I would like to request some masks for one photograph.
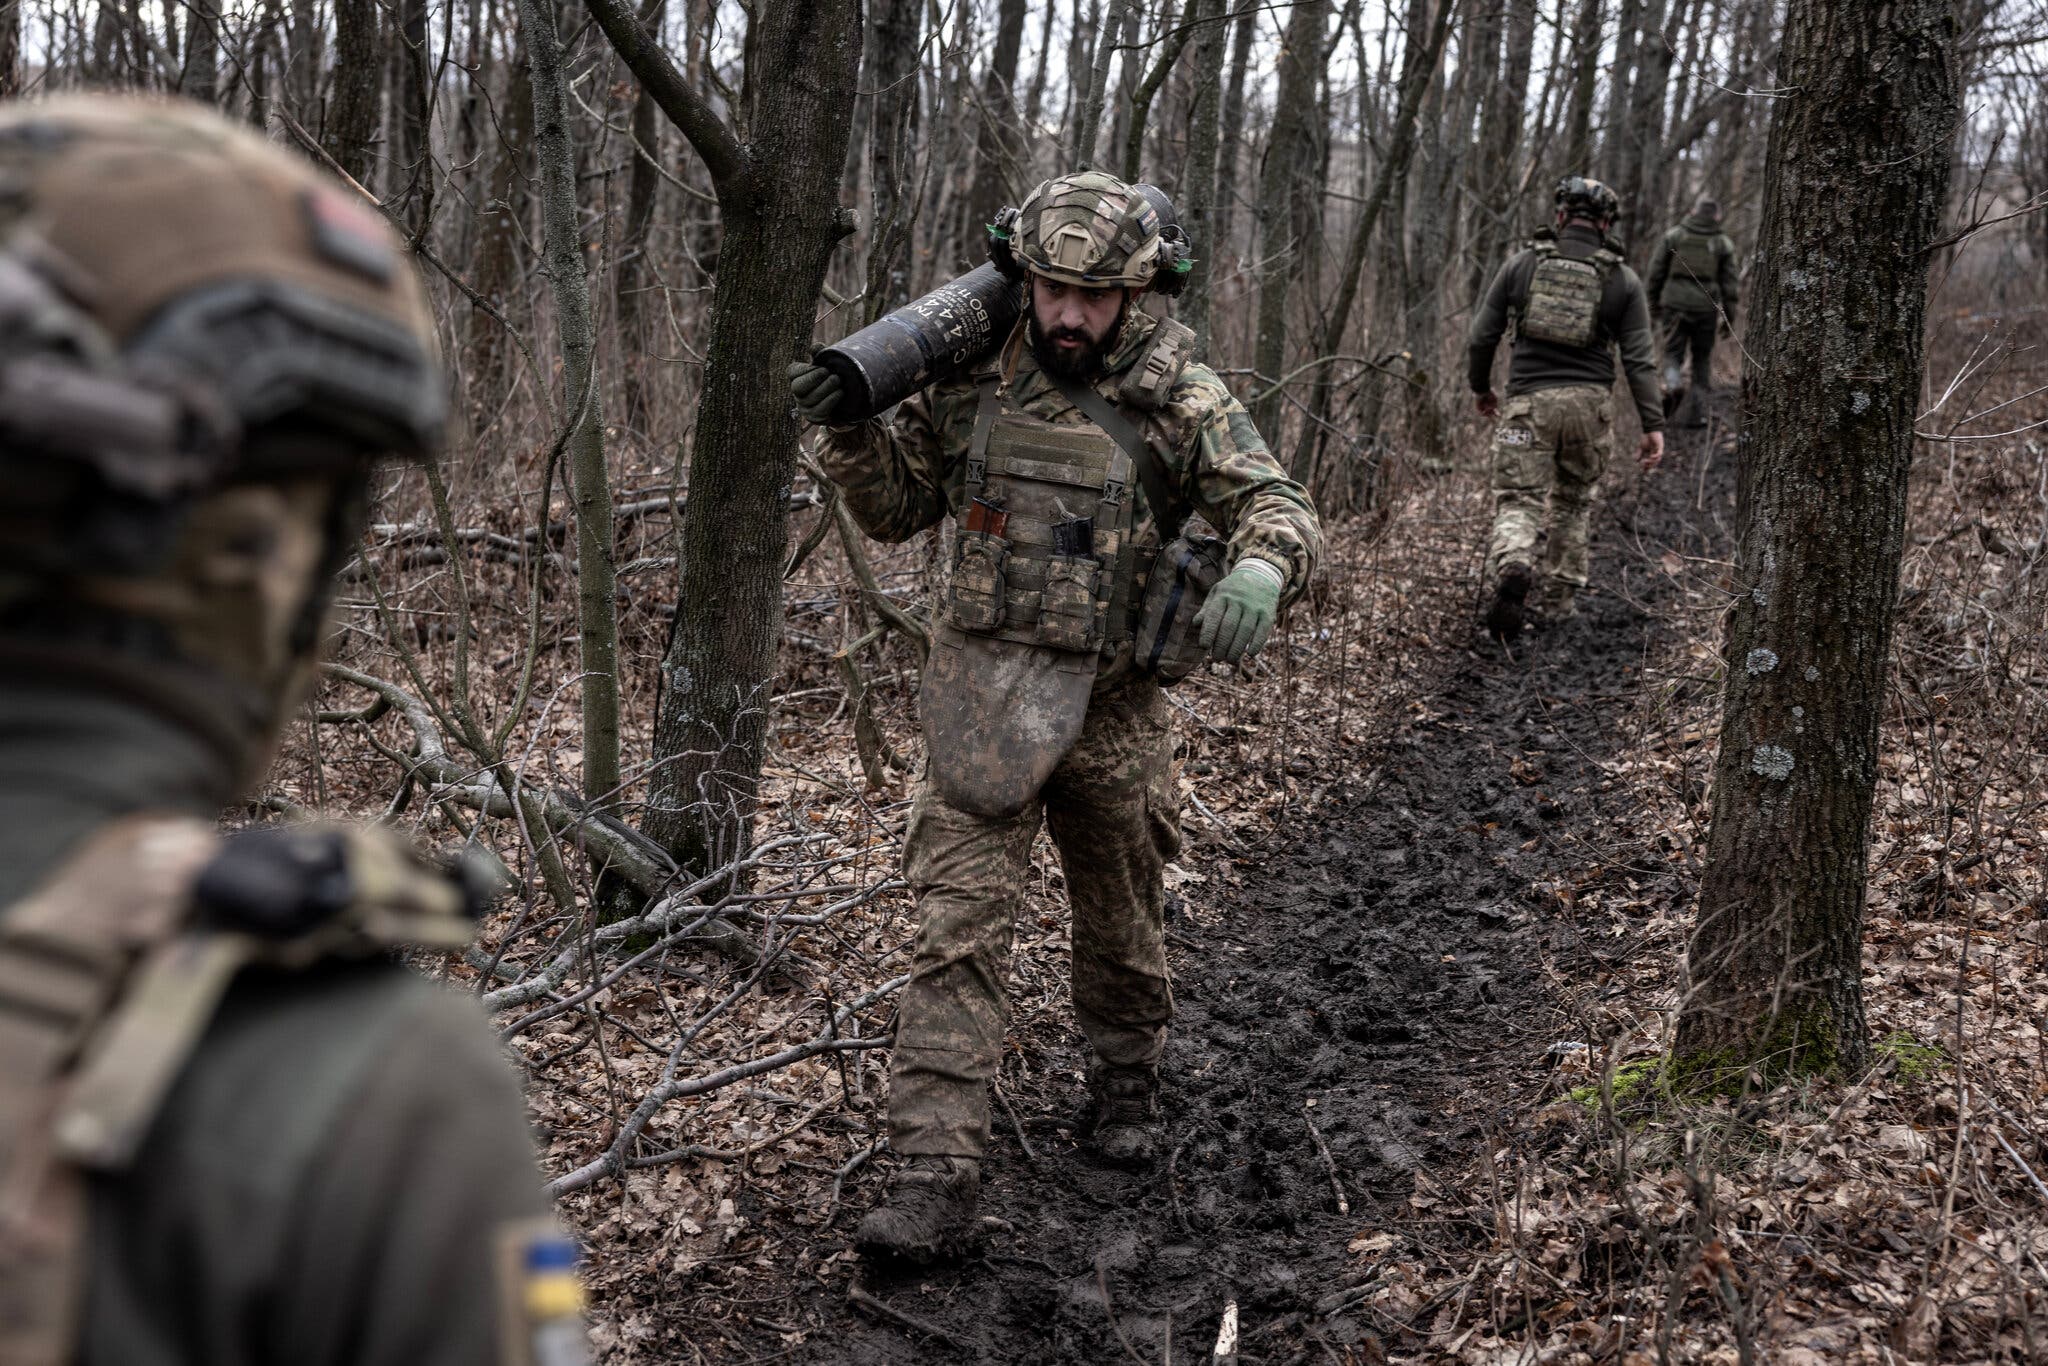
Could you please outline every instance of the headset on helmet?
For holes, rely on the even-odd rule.
[[[1139,219],[1149,218],[1147,241],[1139,244],[1133,255],[1142,253],[1147,245],[1154,247],[1150,259],[1154,270],[1141,282],[1110,276],[1104,282],[1151,289],[1170,298],[1185,292],[1194,262],[1192,245],[1178,218],[1170,197],[1153,184],[1126,185],[1101,175],[1100,179],[1136,198]],[[1031,272],[1031,266],[1017,254],[1025,228],[1024,211],[1039,203],[1050,191],[1078,177],[1065,177],[1039,185],[1020,207],[1011,205],[998,210],[987,229],[989,259],[1006,278],[1022,282]]]
[[[1561,179],[1556,186],[1554,197],[1557,208],[1570,216],[1612,223],[1620,215],[1620,202],[1614,191],[1602,182],[1580,175],[1570,175]]]

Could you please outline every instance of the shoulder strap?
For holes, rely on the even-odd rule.
[[[218,846],[213,831],[202,822],[137,816],[99,830],[26,900],[0,911],[0,1362],[7,1366],[63,1366],[71,1360],[82,1307],[87,1210],[84,1170],[66,1156],[64,1079],[113,1005],[139,951],[172,938],[184,915],[190,884]]]
[[[1131,457],[1163,541],[1173,539],[1187,515],[1171,494],[1166,474],[1156,452],[1140,432],[1113,403],[1090,385],[1070,377],[1053,374],[1047,370],[1046,375],[1063,396],[1111,437]]]

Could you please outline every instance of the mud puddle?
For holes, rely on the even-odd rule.
[[[1640,484],[1617,470],[1597,519],[1593,586],[1574,621],[1524,637],[1513,655],[1471,633],[1447,644],[1438,675],[1347,798],[1300,820],[1251,863],[1244,888],[1215,926],[1171,923],[1178,1009],[1163,1075],[1171,1161],[1141,1176],[1095,1166],[1060,1125],[1080,1093],[1012,1098],[1035,1161],[999,1105],[983,1200],[990,1233],[975,1259],[914,1278],[859,1277],[860,1304],[816,1280],[796,1289],[791,1312],[824,1325],[798,1347],[763,1344],[764,1357],[844,1364],[966,1360],[1014,1363],[1209,1361],[1228,1304],[1236,1305],[1241,1362],[1377,1359],[1371,1339],[1390,1330],[1353,1307],[1361,1269],[1346,1244],[1395,1220],[1427,1222],[1430,1191],[1470,1179],[1488,1145],[1514,1124],[1514,1096],[1539,1084],[1562,1025],[1542,967],[1589,959],[1553,888],[1577,865],[1575,838],[1633,814],[1633,799],[1604,775],[1670,586],[1660,556],[1726,554],[1731,455],[1716,427],[1679,435],[1662,475]],[[850,1211],[816,1247],[850,1237]],[[1439,1245],[1487,1231],[1438,1228]]]

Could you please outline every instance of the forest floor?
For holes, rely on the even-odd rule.
[[[1489,1200],[1488,1154],[1513,1143],[1554,1092],[1559,1063],[1584,1047],[1557,983],[1594,977],[1615,949],[1582,925],[1567,894],[1591,863],[1634,879],[1639,899],[1677,910],[1690,894],[1690,866],[1666,861],[1655,817],[1616,773],[1646,661],[1664,655],[1675,582],[1659,560],[1726,558],[1731,481],[1722,423],[1683,435],[1661,478],[1637,481],[1600,513],[1593,586],[1573,621],[1528,632],[1510,650],[1467,627],[1446,635],[1395,731],[1313,810],[1303,811],[1237,860],[1243,882],[1206,907],[1189,898],[1169,920],[1177,1010],[1162,1076],[1170,1158],[1148,1175],[1093,1164],[1070,1134],[1082,1059],[1072,1045],[1005,1074],[1007,1102],[985,1170],[985,1238],[977,1255],[959,1265],[895,1280],[865,1268],[793,1282],[791,1314],[816,1327],[798,1360],[855,1363],[948,1358],[1019,1363],[1206,1360],[1229,1311],[1241,1329],[1239,1361],[1369,1358],[1427,1339],[1436,1304],[1388,1303],[1389,1272],[1493,1239],[1466,1211]],[[843,1243],[851,1217],[816,1238]]]
[[[735,959],[685,923],[634,956],[589,956],[587,870],[571,915],[537,892],[531,848],[518,828],[469,826],[435,788],[390,785],[430,720],[343,709],[294,734],[271,801],[408,819],[423,840],[489,839],[527,890],[485,922],[481,957],[449,970],[477,990],[565,965],[553,988],[493,992],[568,1219],[583,1238],[598,1355],[605,1363],[1204,1362],[1234,1316],[1239,1362],[1778,1363],[2048,1360],[2048,885],[2048,634],[2048,467],[2031,444],[1928,443],[1917,461],[1872,845],[1864,979],[1878,1064],[1861,1078],[1700,1102],[1658,1089],[1704,846],[1720,692],[1721,614],[1733,586],[1733,397],[1723,392],[1706,428],[1677,431],[1662,472],[1640,476],[1618,431],[1579,617],[1504,647],[1477,630],[1477,561],[1489,518],[1480,459],[1437,474],[1397,471],[1384,520],[1335,520],[1318,585],[1252,669],[1179,687],[1184,847],[1168,869],[1170,949],[1178,1008],[1163,1072],[1169,1159],[1145,1175],[1098,1167],[1072,1140],[1084,1060],[1068,1002],[1065,897],[1057,860],[1041,840],[1011,965],[1012,1006],[978,1246],[961,1262],[905,1278],[862,1264],[851,1231],[886,1183],[884,1051],[916,915],[895,868],[917,751],[910,647],[871,630],[847,561],[829,544],[792,571],[777,715],[750,872],[682,897],[755,945]],[[379,551],[403,635],[358,604],[351,659],[368,673],[450,693],[444,622],[460,587],[398,527]],[[512,741],[525,780],[573,791],[579,756],[570,633],[555,625]],[[647,753],[665,604],[652,590],[624,612],[629,755]],[[524,638],[532,560],[473,559],[471,614],[488,638]],[[930,588],[932,547],[868,548],[884,589],[909,606]],[[472,513],[505,544],[520,533],[524,493]],[[664,500],[624,534],[634,555],[660,555]],[[363,694],[330,680],[331,705],[359,708]],[[503,693],[518,652],[488,663]]]
[[[1725,398],[1706,429],[1678,432],[1663,473],[1642,479],[1619,450],[1596,530],[1593,585],[1576,619],[1502,648],[1474,628],[1469,572],[1436,574],[1433,603],[1410,606],[1402,693],[1377,730],[1290,772],[1313,784],[1246,819],[1192,822],[1168,916],[1178,1011],[1163,1071],[1169,1158],[1143,1175],[1100,1167],[1072,1139],[1084,1061],[1060,989],[1057,867],[1046,862],[1035,945],[1023,953],[976,1250],[957,1263],[905,1276],[866,1266],[851,1246],[852,1224],[881,1191],[890,1159],[856,1147],[826,1197],[740,1163],[716,1176],[724,1257],[682,1259],[686,1272],[617,1282],[602,1339],[612,1360],[774,1361],[1207,1362],[1234,1321],[1238,1362],[1746,1362],[2037,1360],[2047,1341],[2048,1190],[2040,1189],[2041,1012],[2040,857],[2025,832],[2002,845],[2008,871],[1971,892],[1967,924],[1926,900],[1930,843],[1911,818],[1925,798],[1889,763],[1871,931],[1879,1067],[1859,1082],[1694,1104],[1655,1095],[1644,1068],[1664,1047],[1699,867],[1718,687],[1715,653],[1731,555],[1734,445]],[[1958,992],[1986,1003],[1992,1023],[1966,1026]],[[879,1132],[878,1093],[857,1127]],[[1227,792],[1232,775],[1190,764]],[[1464,534],[1484,529],[1467,495]]]
[[[957,1270],[893,1281],[864,1274],[861,1287],[888,1309],[851,1305],[836,1281],[792,1287],[825,1326],[802,1358],[816,1362],[896,1362],[912,1353],[1004,1362],[1108,1362],[1122,1358],[1204,1360],[1231,1304],[1242,1332],[1239,1360],[1287,1360],[1309,1348],[1357,1348],[1395,1334],[1425,1306],[1388,1316],[1372,1299],[1393,1249],[1408,1239],[1462,1241],[1467,1233],[1433,1210],[1483,1177],[1486,1154],[1509,1141],[1554,1072],[1556,1042],[1576,1037],[1553,981],[1595,972],[1605,954],[1558,896],[1590,862],[1636,867],[1642,899],[1676,907],[1688,896],[1688,869],[1661,859],[1651,815],[1609,777],[1645,659],[1662,653],[1661,600],[1672,591],[1658,555],[1724,555],[1727,480],[1714,477],[1708,507],[1693,506],[1707,442],[1698,440],[1600,520],[1596,581],[1573,622],[1530,633],[1508,650],[1469,627],[1447,633],[1400,726],[1328,801],[1239,858],[1244,882],[1223,901],[1170,922],[1178,1010],[1162,1073],[1170,1159],[1142,1177],[1092,1164],[1060,1125],[1077,1103],[1078,1053],[1041,1062],[1034,1086],[1011,1081],[1010,1104],[1035,1149],[1002,1123],[985,1171],[989,1233],[980,1256]]]

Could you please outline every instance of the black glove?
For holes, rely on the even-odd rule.
[[[806,362],[794,362],[788,368],[789,382],[796,409],[803,418],[814,424],[824,424],[830,422],[842,395],[842,381],[826,367]]]

